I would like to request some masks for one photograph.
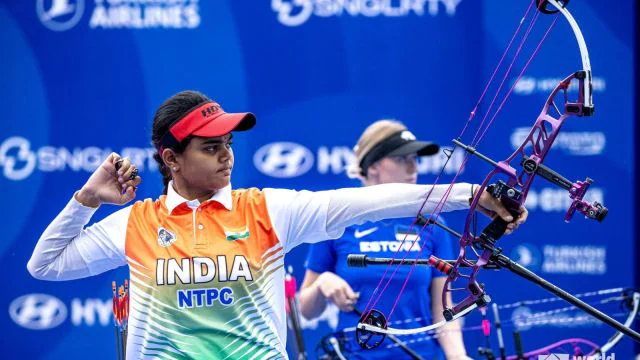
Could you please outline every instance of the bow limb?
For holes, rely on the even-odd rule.
[[[562,4],[556,0],[546,0],[552,5],[566,18],[574,33],[579,47],[583,68],[587,75],[587,84],[581,87],[581,91],[584,95],[584,107],[590,110],[589,116],[594,110],[591,93],[591,68],[588,50],[585,39],[577,22],[565,6],[567,4]]]
[[[443,326],[447,323],[458,319],[464,316],[473,310],[477,308],[477,304],[473,304],[467,308],[459,313],[449,320],[443,320],[437,323],[423,327],[407,329],[398,329],[390,327],[382,328],[372,325],[364,323],[358,323],[357,329],[366,331],[378,334],[391,335],[411,335],[425,332],[433,330]]]

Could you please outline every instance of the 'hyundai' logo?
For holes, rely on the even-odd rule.
[[[304,174],[310,170],[313,164],[313,155],[310,150],[303,146],[292,142],[277,142],[264,145],[254,154],[254,163],[257,169],[263,173],[270,176],[280,178],[289,178],[299,176]]]
[[[17,324],[25,328],[33,330],[44,330],[53,328],[59,325],[66,319],[67,313],[67,309],[64,303],[57,298],[53,296],[45,294],[29,294],[17,298],[12,301],[9,307],[9,313],[13,321]]]

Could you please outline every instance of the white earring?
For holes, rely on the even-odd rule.
[[[177,171],[179,169],[177,167],[173,167],[172,169],[173,171]]]

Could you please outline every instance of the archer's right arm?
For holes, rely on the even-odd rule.
[[[135,169],[125,158],[122,162],[117,154],[111,154],[92,175],[85,185],[75,195],[42,234],[27,265],[28,272],[37,279],[56,281],[76,279],[95,275],[126,264],[124,252],[124,243],[129,215],[131,210],[130,206],[120,210],[92,226],[85,228],[101,203],[124,204],[135,198],[135,188],[140,182],[140,177],[128,180]],[[116,162],[121,162],[120,172],[116,170]]]

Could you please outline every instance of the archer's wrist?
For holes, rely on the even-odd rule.
[[[480,185],[475,184],[471,184],[471,187],[470,196],[468,200],[470,206],[474,199],[476,195],[476,194],[481,187]]]
[[[80,189],[82,190],[77,191],[74,195],[75,200],[77,201],[85,207],[96,208],[100,206],[101,202],[97,196],[93,195],[84,187]]]

